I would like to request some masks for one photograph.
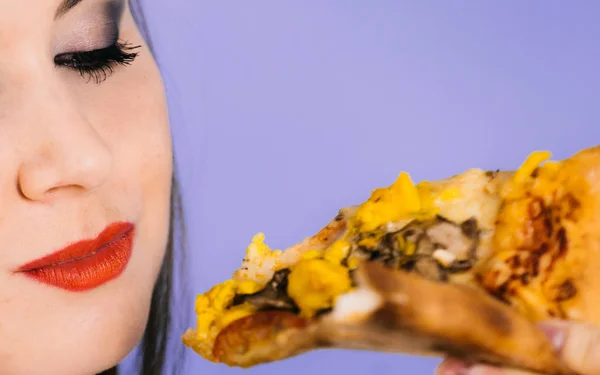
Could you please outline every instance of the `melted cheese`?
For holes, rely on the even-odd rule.
[[[300,315],[309,318],[313,317],[317,311],[330,308],[332,307],[337,297],[351,289],[351,280],[349,274],[348,269],[335,262],[331,262],[327,260],[319,258],[303,259],[293,266],[288,278],[288,294],[296,303],[300,309]]]
[[[547,228],[539,229],[532,224],[534,218],[542,214],[542,203],[547,207],[560,202],[563,192],[563,185],[558,175],[568,173],[562,169],[564,162],[547,161],[551,156],[550,152],[533,152],[503,187],[501,195],[504,200],[502,210],[498,216],[494,240],[494,255],[482,268],[483,284],[487,289],[493,291],[511,289],[504,297],[516,308],[535,321],[547,318],[549,314],[560,318],[562,313],[566,313],[562,302],[556,302],[555,287],[568,278],[562,273],[564,268],[553,266],[551,262],[552,242],[556,238],[552,233],[546,234]],[[536,272],[527,272],[528,278],[527,286],[518,282],[519,278],[511,277],[527,270],[519,266],[511,265],[510,259],[527,259],[530,253],[538,247],[544,239],[539,234],[549,236],[550,244],[546,243],[546,248],[550,247],[549,252],[536,255]],[[560,217],[558,223],[552,222],[555,229],[560,223]],[[537,206],[540,212],[535,212]]]
[[[197,296],[195,306],[195,311],[197,315],[197,326],[194,337],[183,341],[185,344],[194,348],[194,350],[206,358],[212,358],[212,344],[221,330],[234,321],[254,313],[255,309],[250,305],[245,304],[228,308],[236,294],[240,289],[240,285],[232,279],[211,288],[208,292]],[[242,289],[253,290],[258,286],[247,284],[241,285]]]
[[[428,193],[427,184],[422,185],[420,190],[413,182],[407,173],[402,172],[394,183],[390,186],[386,188],[380,188],[373,191],[370,198],[359,207],[356,213],[355,220],[362,231],[372,231],[389,222],[399,221],[417,216],[420,214],[432,214],[432,210],[431,197]]]
[[[348,241],[342,240],[338,240],[331,245],[325,252],[323,256],[325,260],[329,261],[329,262],[337,264],[341,264],[342,260],[347,257],[350,249],[351,245]]]
[[[513,183],[520,184],[526,181],[530,178],[532,174],[539,166],[543,162],[547,160],[551,157],[551,153],[546,151],[538,151],[530,154],[526,160],[516,172],[513,178]]]
[[[253,280],[243,280],[238,282],[237,287],[237,292],[240,294],[252,294],[257,292],[261,290],[264,286],[264,285]]]
[[[524,196],[525,192],[529,190],[531,184],[534,180],[532,176],[535,170],[539,168],[541,163],[547,160],[551,157],[551,153],[546,151],[538,151],[530,154],[528,157],[520,167],[514,174],[511,180],[504,187],[501,193],[501,197],[506,200],[510,200],[517,199]],[[554,170],[556,164],[552,164],[545,170]]]

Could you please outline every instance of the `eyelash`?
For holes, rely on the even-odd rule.
[[[89,51],[65,53],[55,56],[54,61],[55,65],[69,68],[78,72],[83,78],[88,77],[88,81],[92,80],[99,84],[106,80],[113,72],[117,66],[129,66],[136,58],[139,53],[133,51],[141,46],[131,46],[126,42],[117,41],[112,45],[105,48]]]

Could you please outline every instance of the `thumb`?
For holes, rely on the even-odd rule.
[[[600,374],[600,327],[593,326],[588,324],[551,320],[540,324],[540,328],[547,335],[561,359],[567,367],[582,375],[595,375]]]

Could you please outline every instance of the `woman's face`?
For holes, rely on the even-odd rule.
[[[143,334],[153,288],[164,254],[168,232],[170,184],[172,169],[171,143],[163,88],[156,65],[142,40],[125,0],[0,0],[0,374],[37,374],[80,375],[97,373],[116,364],[134,347]]]

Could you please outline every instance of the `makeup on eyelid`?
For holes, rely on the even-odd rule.
[[[80,76],[86,79],[86,83],[92,82],[102,83],[111,75],[116,67],[130,65],[139,54],[133,51],[139,46],[130,44],[127,39],[123,39],[123,35],[129,35],[127,23],[123,26],[121,21],[126,5],[125,0],[113,0],[106,2],[91,2],[83,1],[73,5],[64,13],[58,17],[58,30],[55,40],[62,41],[53,48],[53,55],[54,65],[59,68],[65,68],[78,72]]]
[[[66,19],[72,17],[79,20],[73,26],[73,22],[65,22],[65,32],[61,32],[59,25],[57,33],[60,37],[55,39],[60,41],[52,48],[55,55],[73,52],[97,50],[107,47],[115,43],[119,39],[121,19],[125,8],[125,2],[122,0],[113,0],[102,4],[94,5],[92,9],[88,8],[75,8],[63,17]],[[84,15],[77,14],[78,11]]]

